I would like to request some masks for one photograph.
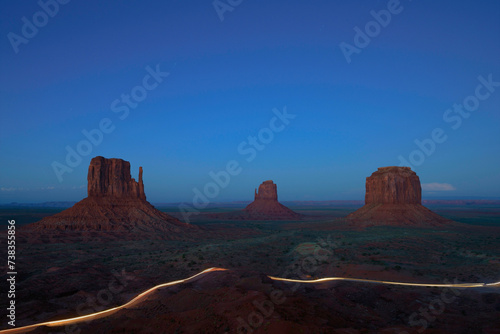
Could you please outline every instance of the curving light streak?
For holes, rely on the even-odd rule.
[[[131,306],[155,290],[165,287],[187,282],[194,279],[199,276],[209,272],[218,271],[223,271],[228,269],[212,267],[207,269],[188,278],[170,282],[158,285],[143,292],[125,304],[116,307],[101,311],[82,316],[59,320],[46,322],[15,328],[0,331],[0,333],[25,333],[33,330],[41,326],[53,327],[66,325],[79,323],[97,319],[111,315],[121,309]]]
[[[132,306],[152,292],[161,288],[187,282],[207,273],[217,271],[225,271],[229,269],[213,267],[207,269],[188,278],[174,281],[155,286],[143,292],[125,304],[116,307],[82,316],[59,320],[46,322],[10,329],[0,330],[0,333],[27,333],[41,326],[55,327],[60,326],[79,323],[94,320],[108,316],[122,309]],[[437,284],[411,283],[371,280],[365,279],[338,277],[329,277],[311,280],[290,279],[268,276],[271,280],[280,281],[302,283],[318,283],[332,281],[347,281],[383,284],[426,287],[438,287],[442,288],[446,287],[465,288],[490,287],[500,287],[500,282],[488,283],[471,283],[449,284]]]
[[[500,284],[500,282],[488,284],[482,283],[471,283],[449,284],[437,284],[415,283],[410,283],[387,281],[383,281],[364,279],[353,278],[335,277],[330,277],[312,280],[289,279],[269,276],[272,280],[290,282],[305,283],[318,283],[337,280],[348,281],[360,282],[373,283],[395,285],[411,286],[430,287],[447,287],[470,288],[489,286],[492,285],[492,286]]]
[[[486,284],[484,285],[487,286],[500,287],[500,281],[498,282],[497,282]]]

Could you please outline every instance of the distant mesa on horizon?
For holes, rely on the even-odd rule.
[[[347,216],[345,219],[359,226],[368,226],[381,225],[426,227],[433,226],[440,226],[454,222],[438,215],[422,205],[421,194],[422,192],[419,178],[415,172],[409,167],[402,167],[390,166],[388,167],[381,167],[369,177],[366,178],[366,182],[365,205]]]
[[[302,215],[295,212],[278,202],[277,185],[271,180],[262,182],[258,189],[255,189],[254,201],[247,206],[244,211],[254,216],[270,217],[284,219],[299,219]]]
[[[278,202],[277,185],[271,180],[264,181],[254,193],[254,201],[241,210],[233,212],[221,213],[213,213],[205,215],[208,217],[217,219],[238,220],[300,220],[303,216],[300,214],[295,212]]]
[[[70,231],[112,231],[135,232],[163,232],[174,233],[169,237],[176,238],[177,233],[189,230],[199,229],[197,227],[183,222],[153,207],[146,199],[142,177],[143,173],[142,167],[139,168],[139,176],[138,181],[131,177],[130,170],[130,162],[115,158],[107,159],[101,156],[97,156],[92,159],[89,166],[87,179],[88,183],[87,188],[88,196],[70,208],[52,216],[44,218],[40,221],[27,225],[25,229],[41,231],[45,230]]]

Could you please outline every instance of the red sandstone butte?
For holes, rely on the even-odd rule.
[[[263,182],[255,192],[255,196],[254,201],[247,206],[243,211],[253,216],[272,219],[297,219],[301,218],[301,215],[295,212],[278,202],[277,189],[277,185],[270,180]]]
[[[378,225],[409,226],[440,226],[453,222],[442,217],[421,205],[421,187],[419,177],[408,167],[392,167],[381,167],[369,177],[366,178],[366,184],[365,205],[356,211],[350,214],[346,218],[347,220],[363,226]]]
[[[46,230],[99,231],[146,232],[180,232],[187,229],[192,230],[198,227],[184,223],[173,217],[154,208],[146,199],[142,177],[142,167],[139,168],[139,178],[137,182],[130,176],[130,163],[121,159],[108,159],[98,156],[91,160],[88,172],[88,197],[77,203],[72,207],[52,216],[44,218],[40,221],[26,226],[27,229],[42,231]]]
[[[92,159],[90,163],[87,180],[88,184],[87,189],[88,193],[88,197],[103,197],[126,198],[136,198],[145,201],[146,199],[142,177],[143,172],[142,167],[139,167],[139,177],[137,182],[130,176],[130,163],[120,159],[107,159],[99,156]]]

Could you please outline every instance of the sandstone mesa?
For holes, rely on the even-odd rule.
[[[389,167],[381,167],[369,177],[366,178],[366,184],[365,205],[345,218],[352,223],[361,226],[381,225],[404,226],[441,226],[453,222],[442,217],[425,207],[421,203],[421,187],[419,178],[416,173],[408,167],[401,167],[391,166]]]
[[[131,177],[130,170],[130,163],[121,159],[109,159],[99,156],[91,160],[88,172],[88,182],[87,191],[89,196],[78,202],[72,207],[52,216],[44,218],[40,221],[26,226],[27,230],[86,231],[154,232],[172,232],[176,233],[188,230],[196,230],[196,226],[181,222],[176,218],[158,210],[146,200],[142,176],[143,172],[142,167],[139,168],[139,176],[138,181]]]

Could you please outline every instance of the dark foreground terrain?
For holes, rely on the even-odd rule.
[[[357,209],[356,205],[314,205],[305,203],[290,208],[308,217],[297,221],[216,221],[201,215],[193,218],[193,223],[203,228],[203,237],[192,239],[164,240],[156,235],[133,237],[117,233],[99,233],[65,232],[37,234],[17,231],[16,327],[87,314],[126,303],[138,294],[158,284],[189,277],[207,268],[216,267],[230,269],[206,274],[194,281],[157,290],[139,303],[105,318],[66,327],[39,327],[34,333],[358,333],[500,333],[500,291],[498,286],[466,289],[400,286],[359,282],[337,281],[313,284],[290,283],[271,280],[268,276],[309,279],[334,276],[390,281],[424,283],[490,283],[500,281],[500,208],[496,206],[436,204],[431,208],[437,213],[463,223],[443,228],[373,227],[362,229],[348,225],[340,218]],[[57,209],[40,209],[4,208],[1,213],[2,219],[15,219],[18,226],[31,215],[39,218]],[[2,309],[7,308],[6,286],[4,282],[1,295]],[[213,208],[209,212],[225,212],[238,209],[233,207]],[[4,255],[7,248],[5,233],[0,246]],[[6,283],[6,269],[3,265],[1,280]],[[3,319],[1,329],[10,328]]]

